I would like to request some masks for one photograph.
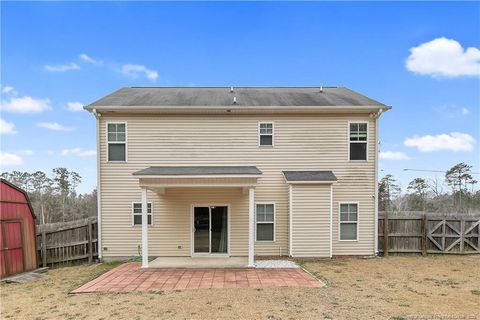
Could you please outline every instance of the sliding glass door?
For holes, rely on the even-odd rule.
[[[209,207],[194,207],[193,235],[194,249],[194,253],[203,254],[228,254],[228,208],[225,206],[211,206]]]

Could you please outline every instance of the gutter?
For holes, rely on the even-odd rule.
[[[384,105],[378,106],[311,106],[303,106],[299,107],[291,106],[241,106],[237,105],[215,106],[95,106],[91,105],[85,107],[85,110],[92,112],[93,110],[102,111],[127,112],[150,112],[167,113],[190,112],[195,113],[224,112],[230,113],[231,112],[239,113],[244,112],[284,112],[291,113],[306,112],[313,113],[340,112],[338,111],[347,112],[378,112],[381,110],[385,111],[392,108]]]

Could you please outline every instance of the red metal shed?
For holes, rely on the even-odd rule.
[[[36,242],[36,233],[35,216],[28,197],[27,193],[23,190],[1,178],[0,185],[0,276],[1,278],[15,274],[36,269],[37,265]]]

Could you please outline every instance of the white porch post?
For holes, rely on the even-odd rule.
[[[147,189],[144,187],[142,187],[141,192],[142,192],[141,196],[142,202],[142,268],[148,268],[148,219],[147,196]]]
[[[255,213],[255,190],[252,186],[248,192],[249,196],[249,200],[248,223],[248,267],[254,267],[254,239],[255,221],[254,217]]]

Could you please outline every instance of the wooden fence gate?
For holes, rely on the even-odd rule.
[[[390,254],[414,253],[427,254],[469,254],[480,253],[480,217],[446,216],[440,216],[436,214],[413,212],[407,212],[388,214],[385,212],[380,212],[378,225],[379,229],[379,251],[386,256]]]

